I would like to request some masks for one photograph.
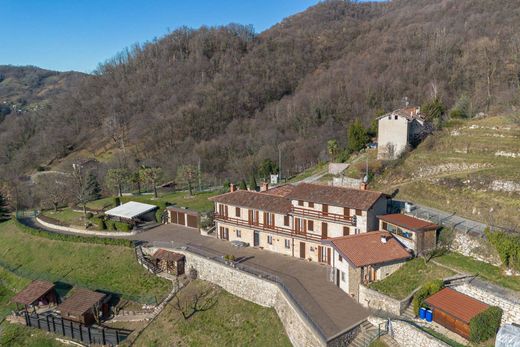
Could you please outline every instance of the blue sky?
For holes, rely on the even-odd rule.
[[[180,26],[198,27],[202,25],[219,25],[231,23],[252,24],[257,32],[261,32],[286,17],[301,11],[318,2],[318,0],[264,0],[258,1],[238,0],[44,0],[0,0],[0,64],[25,65],[34,65],[49,69],[61,71],[73,70],[85,72],[92,72],[98,64],[113,56],[124,48],[138,42],[144,42],[163,35]]]

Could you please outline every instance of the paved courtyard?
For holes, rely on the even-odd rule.
[[[244,248],[233,247],[229,242],[201,235],[195,230],[169,224],[160,226],[132,237],[133,239],[151,242],[160,242],[169,243],[173,242],[173,246],[191,245],[215,255],[233,254],[237,257],[244,257],[248,259],[243,262],[249,266],[274,275],[281,279],[292,295],[321,329],[328,339],[341,333],[364,320],[368,317],[368,311],[328,280],[328,273],[327,266],[292,257],[250,247]]]

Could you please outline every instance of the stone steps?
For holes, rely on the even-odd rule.
[[[378,328],[373,325],[368,321],[364,321],[360,326],[361,330],[354,340],[348,346],[357,347],[367,347],[378,335]]]
[[[403,313],[402,316],[409,319],[414,319],[416,318],[415,314],[413,310],[413,305],[409,305]]]

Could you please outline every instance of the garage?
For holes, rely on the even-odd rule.
[[[199,228],[199,216],[198,212],[191,210],[183,208],[175,207],[167,207],[168,215],[168,223],[175,224],[192,228]]]

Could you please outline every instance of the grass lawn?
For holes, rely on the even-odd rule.
[[[20,277],[28,279],[45,279],[53,282],[59,281],[92,289],[102,289],[121,294],[128,299],[145,303],[155,302],[155,297],[160,299],[165,296],[170,287],[170,282],[152,275],[139,265],[135,259],[133,249],[126,247],[51,240],[30,235],[19,230],[12,221],[0,224],[0,267],[6,268]]]
[[[273,309],[265,308],[241,299],[226,292],[222,289],[207,282],[196,280],[180,291],[179,297],[181,304],[194,292],[214,287],[217,303],[205,311],[198,312],[185,320],[180,312],[174,308],[175,298],[170,302],[158,318],[147,327],[136,341],[135,346],[257,346],[292,346],[276,313]]]
[[[483,279],[503,287],[511,289],[516,291],[520,291],[520,277],[516,276],[504,276],[500,268],[487,263],[470,258],[457,253],[447,253],[447,254],[434,258],[435,261],[459,271],[472,274],[477,274]]]
[[[288,183],[291,183],[298,182],[311,176],[322,172],[325,173],[328,167],[328,163],[324,162],[326,163],[320,163],[307,169],[288,180]]]
[[[24,288],[30,281],[30,280],[23,278],[12,273],[0,267],[0,322],[4,318],[11,313],[11,310],[15,309],[16,305],[11,303],[10,300],[16,293]]]
[[[55,212],[52,210],[41,211],[43,215],[48,217],[53,218],[71,225],[83,227],[85,226],[84,215],[82,212],[76,212],[69,208],[63,208]]]
[[[19,347],[56,347],[67,346],[59,342],[55,339],[56,335],[35,328],[31,328],[21,325],[4,322],[4,323],[0,325],[0,346]]]
[[[372,342],[369,346],[370,347],[387,347],[389,346],[382,341],[382,340],[378,338],[378,339]]]
[[[398,270],[383,280],[372,283],[369,288],[371,288],[399,300],[406,298],[415,289],[424,283],[434,279],[440,279],[454,275],[454,272],[431,262],[426,263],[423,258],[416,258],[409,261]]]
[[[156,200],[152,195],[128,196],[123,196],[121,199],[122,202],[135,201],[152,204],[163,203],[167,203],[174,204],[178,206],[186,207],[201,212],[207,212],[213,210],[213,203],[207,199],[220,193],[217,191],[196,193],[190,197],[188,192],[175,192],[163,194],[159,194],[159,196]],[[104,209],[113,207],[113,198],[109,197],[87,203],[87,207],[94,209]]]

